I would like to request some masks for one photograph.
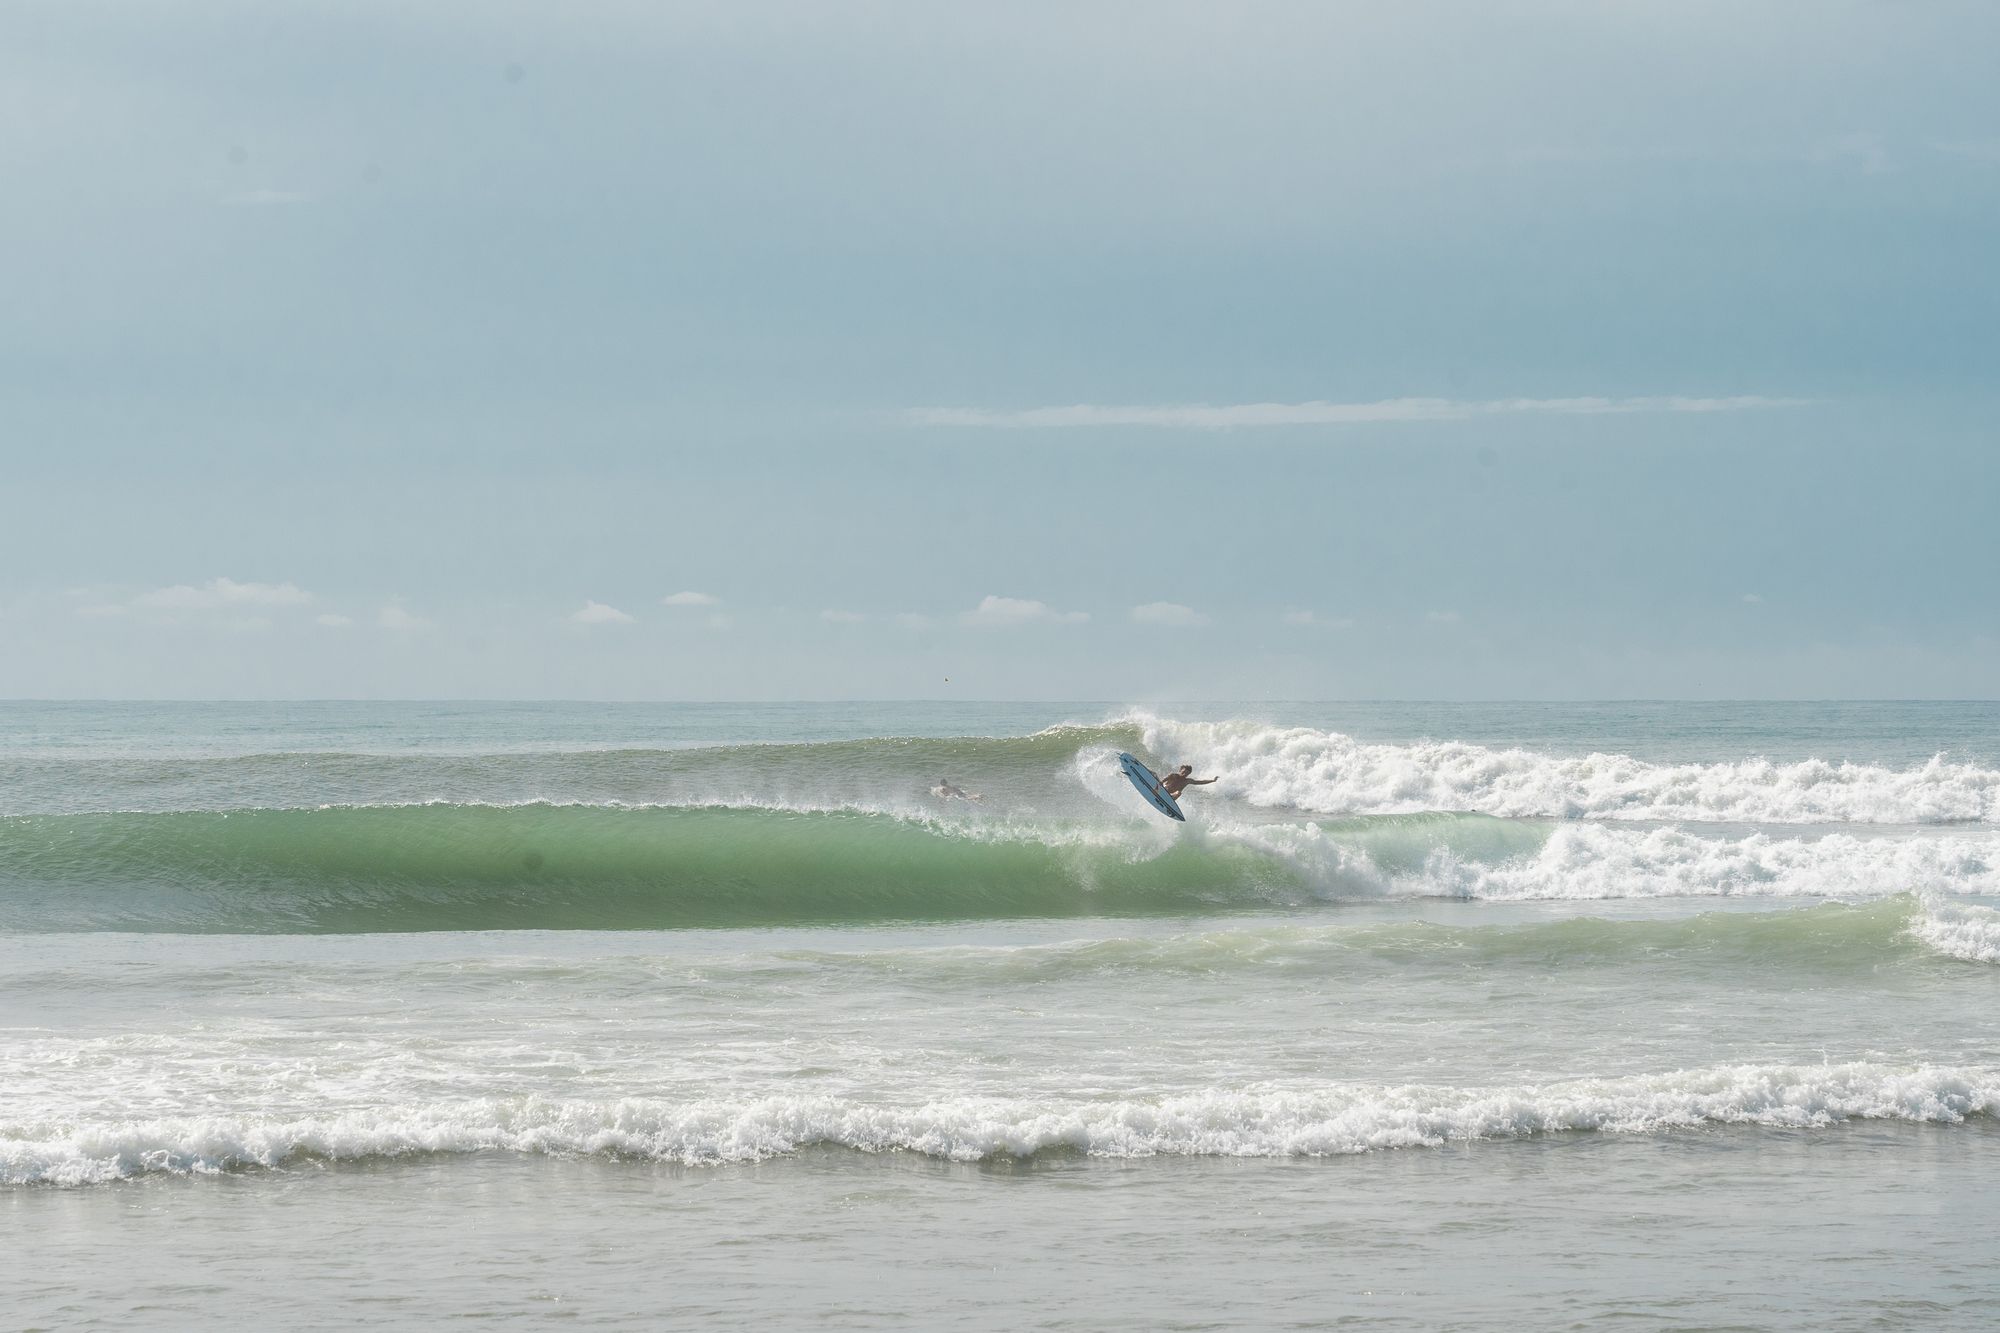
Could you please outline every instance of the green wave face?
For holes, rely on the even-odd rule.
[[[1244,848],[1162,838],[1144,825],[1129,833],[971,828],[877,814],[729,808],[433,805],[428,806],[35,816],[0,819],[0,929],[350,932],[527,928],[642,929],[1041,916],[1124,915],[1256,907],[1298,898],[1299,876],[1285,861]]]
[[[433,804],[0,816],[0,931],[340,932],[512,929],[644,929],[1271,912],[1328,902],[1415,896],[1536,900],[1761,895],[1858,899],[1993,892],[1993,844],[1987,839],[1701,839],[1682,832],[1435,814],[1306,821],[1249,818],[1177,825],[1141,814],[1090,816],[940,801],[894,811],[761,805]],[[1947,913],[1927,922],[1939,950],[1968,959],[2000,954],[2000,929],[1983,916]],[[1588,956],[1598,925],[1578,920],[1560,926],[1561,956]],[[1409,947],[1433,950],[1443,938],[1424,926]],[[1722,948],[1750,928],[1732,925]]]

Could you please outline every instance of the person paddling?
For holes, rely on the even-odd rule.
[[[972,801],[981,801],[984,797],[979,793],[974,793],[955,785],[947,778],[940,778],[937,785],[932,790],[932,794],[942,799],[958,799]]]

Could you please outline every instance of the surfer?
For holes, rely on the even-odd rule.
[[[937,786],[932,789],[933,794],[941,799],[959,799],[971,801],[981,801],[984,797],[978,793],[972,793],[951,783],[948,778],[939,778]]]
[[[1195,785],[1208,785],[1218,781],[1218,776],[1207,779],[1192,779],[1192,765],[1184,764],[1177,769],[1161,778],[1161,784],[1168,796],[1178,799],[1186,788]]]

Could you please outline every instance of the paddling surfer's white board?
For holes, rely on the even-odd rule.
[[[1185,817],[1173,797],[1168,794],[1157,777],[1145,766],[1128,753],[1119,753],[1120,766],[1125,775],[1156,810],[1177,821],[1185,821]]]

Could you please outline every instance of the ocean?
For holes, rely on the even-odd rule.
[[[1056,704],[0,703],[0,1327],[425,1327],[447,1319],[572,1327],[1061,1328],[1946,1328],[1992,1326],[2000,1287],[2000,705],[1990,703]],[[1187,825],[1154,815],[1116,769],[1119,751],[1221,778],[1186,795]]]

